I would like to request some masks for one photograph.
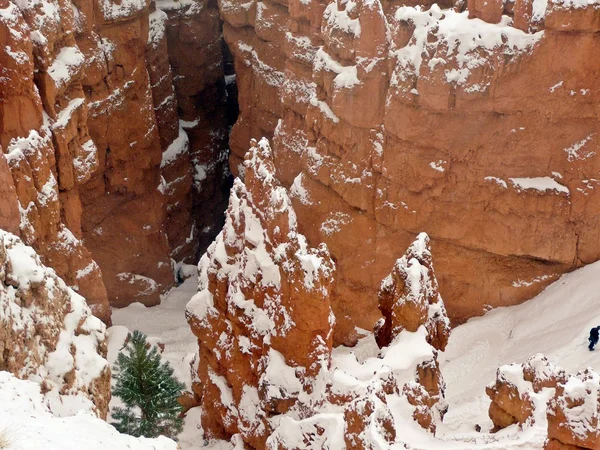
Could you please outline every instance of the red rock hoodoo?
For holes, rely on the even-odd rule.
[[[398,419],[387,405],[394,400],[395,412],[407,420],[414,418],[422,427],[434,432],[445,410],[444,385],[437,361],[437,351],[445,347],[450,330],[443,302],[438,292],[427,235],[421,233],[383,283],[380,297],[387,324],[380,328],[391,330],[378,348],[372,335],[365,337],[370,354],[361,362],[351,353],[332,351],[335,320],[330,304],[331,293],[336,281],[335,266],[325,245],[309,249],[303,235],[298,234],[296,216],[287,191],[277,181],[271,148],[266,140],[253,144],[243,163],[245,182],[235,179],[224,228],[200,262],[200,291],[188,305],[187,318],[199,342],[199,357],[194,364],[194,394],[202,409],[201,423],[206,437],[239,440],[251,448],[295,449],[300,448],[326,448],[326,442],[346,442],[348,448],[368,449],[374,441],[400,442],[394,426]]]
[[[487,308],[518,303],[535,295],[560,274],[599,259],[597,180],[591,175],[599,169],[597,103],[600,61],[596,56],[599,9],[572,2],[528,2],[443,2],[439,4],[391,1],[220,0],[224,36],[235,58],[241,115],[231,134],[231,169],[238,173],[249,137],[273,136],[273,153],[279,179],[291,190],[300,230],[311,243],[325,242],[337,264],[337,281],[331,301],[337,321],[335,342],[343,342],[356,325],[369,329],[378,318],[375,291],[394,260],[422,229],[431,236],[440,288],[451,318],[458,322],[482,313]]]

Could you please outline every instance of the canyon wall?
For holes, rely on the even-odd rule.
[[[110,322],[109,304],[121,307],[136,301],[149,305],[158,304],[161,294],[174,283],[172,260],[195,260],[220,229],[227,193],[227,130],[220,28],[217,6],[207,1],[162,2],[165,12],[149,1],[34,0],[22,2],[3,1],[0,5],[0,145],[5,155],[0,162],[3,200],[0,209],[0,227],[20,234],[67,283],[86,297],[98,317]]]
[[[518,303],[530,298],[562,273],[600,258],[597,223],[600,199],[596,187],[598,127],[597,97],[600,62],[596,57],[600,12],[594,5],[586,7],[572,2],[509,2],[405,3],[398,1],[221,0],[219,4],[224,23],[224,36],[235,58],[241,115],[231,133],[231,170],[243,174],[242,160],[250,137],[272,136],[277,177],[291,190],[300,230],[313,245],[326,242],[338,269],[331,305],[336,316],[336,343],[346,340],[355,325],[370,329],[379,316],[376,291],[388,268],[420,231],[426,231],[431,237],[441,291],[453,322],[460,322],[493,307]]]

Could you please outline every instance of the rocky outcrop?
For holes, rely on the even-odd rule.
[[[586,369],[574,375],[569,376],[566,380],[557,386],[555,394],[550,403],[548,413],[548,441],[546,450],[578,449],[596,449],[600,443],[598,416],[600,409],[599,401],[600,377],[596,372],[590,369]]]
[[[393,401],[394,414],[401,414],[404,420],[414,420],[433,433],[445,411],[444,384],[437,362],[437,351],[445,347],[450,329],[442,299],[438,293],[427,235],[421,233],[382,285],[381,299],[386,306],[393,299],[389,340],[379,350],[372,335],[367,337],[375,348],[363,362],[351,353],[336,353],[332,349],[335,320],[330,304],[332,290],[335,285],[335,266],[324,243],[311,249],[297,229],[296,217],[287,192],[277,181],[272,151],[267,140],[253,141],[244,163],[244,184],[237,178],[232,189],[225,227],[200,261],[200,291],[187,305],[187,318],[199,342],[199,357],[193,364],[194,394],[202,409],[202,426],[206,438],[240,440],[251,448],[303,449],[309,441],[314,448],[330,448],[328,444],[346,442],[348,448],[369,449],[375,441],[398,442],[403,439],[395,428],[397,420],[388,404]],[[403,309],[403,302],[415,306]]]
[[[244,441],[256,448],[264,448],[266,439],[272,434],[272,423],[267,420],[271,416],[285,413],[292,408],[299,411],[312,408],[307,396],[322,388],[317,382],[329,368],[334,320],[329,305],[329,294],[333,280],[334,266],[324,245],[316,249],[308,248],[304,237],[296,231],[296,218],[286,191],[275,179],[271,152],[268,142],[264,140],[252,147],[244,164],[246,170],[245,185],[238,178],[233,185],[224,228],[200,262],[200,292],[190,302],[187,309],[188,321],[199,340],[200,360],[197,370],[198,384],[196,390],[202,401],[202,426],[207,438],[227,438],[239,433]]]
[[[410,4],[386,1],[262,1],[222,0],[220,6],[225,38],[235,58],[241,113],[231,135],[231,169],[237,174],[249,137],[271,136],[279,180],[291,189],[300,229],[311,243],[326,242],[337,264],[337,282],[331,302],[337,321],[335,342],[344,342],[357,325],[368,329],[379,319],[375,291],[397,254],[404,250],[422,229],[429,233],[437,259],[437,273],[450,318],[457,322],[481,313],[487,308],[518,303],[533,296],[562,273],[600,258],[596,227],[598,191],[590,174],[597,170],[597,113],[595,107],[600,66],[592,51],[598,38],[596,21],[599,11],[593,6],[581,7],[571,2],[549,2],[533,10],[532,2],[453,2]],[[559,50],[573,55],[568,61],[554,57]]]
[[[598,396],[600,384],[600,376],[590,368],[573,375],[567,375],[563,369],[554,365],[544,355],[538,354],[528,359],[525,363],[502,366],[498,369],[495,383],[487,388],[487,393],[491,400],[489,414],[494,426],[493,431],[498,431],[516,423],[522,428],[533,426],[536,422],[547,423],[547,438],[544,448],[548,450],[587,449],[594,449],[598,447],[598,422],[597,418],[599,410]]]
[[[386,348],[400,337],[404,330],[413,333],[417,333],[422,326],[425,330],[427,343],[434,349],[431,359],[420,363],[416,369],[415,380],[407,383],[403,388],[403,392],[407,397],[410,404],[415,407],[413,416],[421,426],[435,432],[436,422],[442,419],[446,408],[444,397],[445,384],[442,377],[437,359],[437,351],[444,351],[450,335],[450,326],[443,301],[438,291],[438,285],[433,268],[428,234],[421,233],[409,247],[404,256],[396,261],[391,274],[383,280],[379,294],[379,305],[383,318],[375,326],[375,338],[379,348]]]
[[[497,372],[495,383],[487,387],[486,391],[491,400],[489,415],[494,425],[494,432],[514,424],[519,424],[520,427],[533,425],[537,419],[545,418],[548,402],[557,387],[566,381],[566,375],[563,369],[556,366],[540,353],[531,357],[522,364],[511,364],[500,367]]]
[[[120,2],[101,0],[94,2],[44,0],[18,3],[4,0],[0,17],[0,71],[0,144],[5,154],[13,181],[3,184],[0,217],[2,227],[18,232],[67,283],[85,296],[99,318],[110,322],[109,304],[123,306],[136,301],[153,306],[174,281],[171,260],[195,259],[205,240],[213,238],[220,223],[226,197],[226,125],[223,110],[224,85],[218,16],[215,6],[201,1],[163,2],[168,14],[143,0]],[[201,48],[209,58],[189,58],[186,52]],[[4,160],[0,164],[1,180],[7,177]],[[195,218],[201,208],[209,208],[210,214]]]
[[[430,344],[440,351],[444,351],[450,334],[450,326],[444,304],[438,290],[438,283],[433,269],[429,237],[424,232],[417,236],[416,241],[410,245],[405,255],[396,261],[391,274],[382,282],[379,294],[379,308],[383,316],[376,326],[376,339],[379,347],[387,347],[404,329],[415,333],[420,326],[425,326]]]
[[[101,418],[106,419],[110,397],[110,370],[106,360],[107,342],[105,327],[99,319],[93,316],[86,304],[85,299],[66,286],[53,270],[44,266],[35,251],[11,233],[0,231],[0,371],[8,371],[20,378],[39,383],[47,405],[58,415],[75,413],[79,408],[91,409]]]

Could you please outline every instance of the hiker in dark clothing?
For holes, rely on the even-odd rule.
[[[589,341],[589,347],[588,347],[590,351],[593,351],[595,346],[598,342],[600,335],[600,326],[596,326],[598,327],[595,327],[590,330]]]

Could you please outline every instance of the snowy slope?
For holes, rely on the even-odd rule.
[[[448,347],[441,361],[444,378],[448,386],[446,393],[450,408],[445,420],[446,432],[470,431],[477,422],[484,430],[490,422],[486,415],[489,402],[484,387],[494,381],[496,369],[502,365],[514,362],[520,363],[536,353],[542,353],[571,374],[589,367],[600,371],[600,350],[589,352],[587,348],[587,338],[591,327],[600,325],[600,261],[564,276],[535,298],[521,305],[492,310],[482,317],[473,319],[452,331]]]
[[[443,376],[447,384],[446,397],[450,408],[435,438],[425,432],[413,421],[396,424],[402,438],[414,449],[493,449],[497,450],[526,449],[541,449],[546,435],[545,422],[541,421],[534,427],[523,432],[514,426],[495,434],[486,433],[491,424],[488,415],[489,400],[484,387],[494,381],[497,367],[513,362],[521,363],[536,353],[543,353],[553,362],[573,373],[588,366],[600,371],[600,349],[594,353],[587,350],[587,336],[590,328],[600,323],[600,261],[563,277],[537,297],[522,305],[492,310],[483,317],[475,318],[453,330],[445,353],[440,355]],[[164,357],[171,362],[180,378],[189,384],[189,362],[196,349],[196,342],[183,316],[186,301],[196,292],[196,281],[191,279],[172,291],[159,307],[151,308],[135,305],[114,312],[114,321],[117,326],[110,329],[109,359],[114,359],[126,330],[120,326],[142,330],[165,344]],[[353,348],[340,347],[334,350],[333,366],[344,367],[352,353],[366,366],[374,364],[378,349],[371,334]],[[204,443],[200,430],[196,426],[199,421],[198,410],[192,410],[180,442],[183,449],[200,448]],[[233,445],[223,442],[212,448],[229,449]],[[475,424],[481,425],[482,433],[475,432]]]
[[[174,450],[178,448],[175,442],[163,437],[155,439],[136,438],[118,433],[114,428],[88,411],[82,411],[74,416],[59,418],[53,415],[46,404],[38,383],[18,379],[8,372],[0,372],[0,436],[9,444],[3,450],[100,450],[111,449],[152,450]]]

